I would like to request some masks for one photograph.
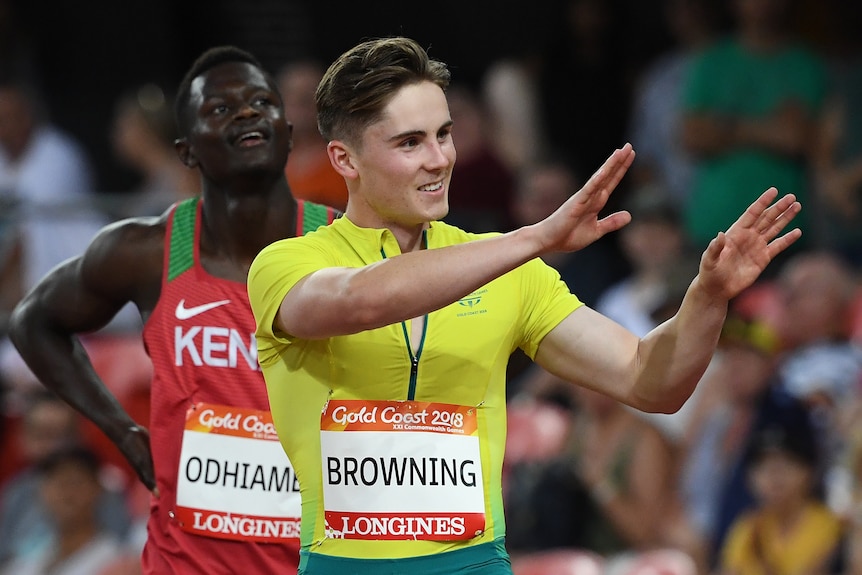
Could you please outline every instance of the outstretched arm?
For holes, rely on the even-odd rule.
[[[15,308],[10,323],[10,337],[24,360],[40,381],[98,426],[126,457],[144,484],[152,491],[156,488],[147,430],[132,419],[98,376],[76,334],[91,332],[105,326],[131,297],[124,295],[139,275],[126,268],[132,264],[141,267],[141,261],[126,250],[116,248],[117,236],[110,232],[98,236],[85,255],[65,262],[47,274]],[[91,276],[105,278],[98,286],[87,278]],[[113,292],[112,298],[101,289]],[[117,259],[126,260],[118,266]]]
[[[450,304],[481,286],[532,259],[551,252],[579,250],[605,235],[626,225],[631,220],[628,212],[618,212],[599,219],[599,213],[633,161],[635,153],[627,143],[623,148],[616,150],[586,184],[553,214],[541,222],[495,237],[439,249],[411,252],[360,268],[328,268],[312,273],[296,283],[283,300],[276,321],[282,331],[304,339],[326,338],[380,327],[425,314]],[[309,308],[317,311],[312,315],[305,313]]]
[[[777,190],[770,188],[725,232],[719,233],[702,255],[699,272],[692,282],[677,313],[641,339],[607,318],[586,307],[575,311],[546,336],[539,348],[535,360],[549,371],[565,379],[607,394],[627,404],[645,411],[673,412],[680,408],[690,396],[712,357],[726,315],[729,300],[751,285],[773,259],[801,236],[799,228],[778,236],[801,208],[793,195],[787,195],[776,201]]]

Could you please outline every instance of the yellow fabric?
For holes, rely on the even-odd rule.
[[[382,261],[381,249],[390,258],[399,255],[398,243],[388,230],[358,228],[344,216],[331,224],[303,237],[280,241],[261,251],[249,272],[249,296],[257,323],[259,358],[267,384],[274,421],[284,449],[297,470],[303,499],[302,544],[313,553],[362,558],[395,558],[426,555],[493,541],[505,533],[501,492],[501,473],[505,442],[505,376],[509,356],[518,346],[532,357],[545,335],[581,304],[560,279],[557,271],[536,259],[497,279],[467,297],[429,315],[413,400],[477,406],[486,511],[486,532],[467,542],[397,541],[359,541],[324,538],[320,440],[320,415],[327,398],[385,400],[407,400],[412,362],[401,324],[321,341],[300,340],[272,330],[273,322],[283,297],[296,282],[317,269],[336,266],[358,267]],[[432,222],[427,234],[428,250],[482,238],[441,222]]]
[[[840,522],[832,512],[821,504],[810,503],[804,511],[798,523],[790,532],[782,533],[779,525],[773,516],[758,511],[742,517],[733,526],[722,551],[722,561],[725,571],[738,575],[803,575],[820,565],[837,547],[841,533]],[[772,572],[764,569],[764,563],[772,568]],[[757,553],[758,544],[763,551]]]

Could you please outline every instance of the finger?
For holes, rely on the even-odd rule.
[[[777,219],[781,217],[796,201],[796,197],[792,194],[787,194],[774,203],[764,211],[759,220],[756,227],[757,231],[762,233],[771,227]]]
[[[726,236],[724,232],[719,232],[717,236],[710,241],[702,257],[702,262],[706,268],[710,269],[717,265],[718,260],[723,249],[726,243]]]
[[[632,218],[630,213],[626,211],[620,211],[609,215],[601,219],[597,223],[599,237],[618,230],[631,222]]]
[[[777,236],[795,217],[801,210],[801,204],[794,201],[781,213],[771,221],[771,225],[760,233],[766,237],[767,241],[771,240]]]
[[[802,232],[798,227],[793,229],[782,236],[777,238],[768,244],[768,255],[770,260],[774,258],[798,240],[802,236]]]
[[[744,227],[753,227],[760,218],[762,214],[766,211],[777,195],[778,191],[775,187],[771,187],[762,193],[760,197],[747,208],[737,221],[738,224]]]
[[[612,189],[617,185],[627,171],[634,158],[634,152],[630,144],[626,144],[621,148],[614,151],[602,165],[589,179],[581,189],[578,194],[583,202],[587,201],[596,193],[609,188]]]
[[[153,487],[151,490],[151,492],[156,499],[160,498],[160,493],[158,487]]]

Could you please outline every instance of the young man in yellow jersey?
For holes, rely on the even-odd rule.
[[[332,63],[317,90],[318,121],[333,167],[344,177],[350,194],[345,217],[305,237],[276,242],[259,253],[249,272],[249,295],[257,323],[256,337],[276,428],[302,488],[301,573],[511,574],[504,542],[501,472],[505,441],[505,373],[509,355],[519,347],[550,372],[646,411],[676,411],[688,398],[712,356],[727,310],[728,300],[752,283],[774,256],[796,241],[801,232],[780,233],[801,207],[791,195],[776,200],[777,190],[767,190],[727,232],[719,234],[707,249],[678,314],[641,339],[581,303],[538,257],[550,252],[578,250],[631,221],[626,211],[597,217],[635,157],[629,144],[615,151],[580,191],[544,221],[504,234],[470,234],[440,221],[448,212],[447,193],[456,155],[445,91],[450,72],[410,39],[392,38],[363,42]]]

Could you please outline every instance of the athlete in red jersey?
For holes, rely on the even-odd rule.
[[[253,257],[267,244],[331,221],[333,210],[295,201],[283,172],[291,144],[291,132],[275,82],[252,55],[229,46],[206,51],[192,66],[180,86],[177,97],[178,155],[188,167],[200,170],[203,196],[180,203],[158,218],[136,218],[115,223],[99,233],[83,255],[53,270],[18,304],[11,322],[11,338],[37,377],[97,425],[114,442],[153,494],[143,561],[144,574],[163,575],[259,573],[295,574],[298,563],[299,492],[297,482],[272,428],[266,391],[257,361],[253,319],[246,292],[246,274]],[[144,322],[144,342],[154,368],[149,429],[135,423],[97,376],[76,335],[101,328],[130,300],[137,306]]]

